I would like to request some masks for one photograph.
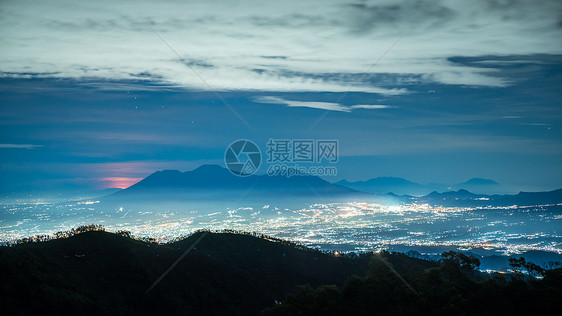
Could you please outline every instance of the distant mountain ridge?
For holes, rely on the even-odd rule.
[[[490,194],[500,192],[502,188],[496,181],[490,179],[478,178],[472,178],[465,182],[453,185],[433,184],[421,184],[398,177],[377,177],[362,181],[357,181],[351,182],[346,180],[342,180],[334,183],[336,184],[348,187],[360,191],[377,194],[383,194],[392,193],[399,195],[424,196],[434,191],[444,192],[443,191],[463,189],[473,192]]]
[[[505,193],[505,190],[502,190],[502,186],[494,180],[482,178],[472,178],[467,181],[457,185],[452,186],[453,188],[458,189],[464,189],[472,192],[479,193],[484,193],[488,194],[497,193]]]
[[[425,194],[431,190],[420,184],[412,182],[403,178],[397,177],[377,177],[368,180],[351,182],[344,180],[339,181],[334,184],[336,184],[348,187],[360,191],[377,194],[381,194],[392,193],[400,195],[406,194],[411,195],[418,195]]]
[[[433,204],[433,205],[454,206],[506,206],[516,205],[521,206],[527,206],[553,204],[558,204],[562,203],[562,189],[544,192],[520,192],[514,195],[494,195],[476,194],[463,189],[457,191],[433,192],[425,196],[414,198],[416,197],[405,196],[399,197],[404,201]]]
[[[175,200],[194,201],[232,202],[241,196],[252,201],[264,202],[268,200],[333,202],[341,200],[375,200],[379,202],[426,203],[434,205],[453,206],[478,206],[493,205],[497,206],[516,205],[538,205],[562,203],[562,189],[548,192],[521,192],[514,195],[484,194],[474,193],[466,189],[450,190],[433,190],[422,195],[415,196],[404,192],[423,192],[431,188],[397,177],[379,177],[364,181],[350,182],[343,180],[333,184],[315,176],[295,176],[291,177],[281,176],[253,175],[246,177],[235,176],[226,169],[217,165],[203,165],[191,171],[165,170],[155,172],[139,182],[131,186],[103,198],[107,202],[133,201],[137,202],[148,201],[156,203]],[[477,185],[492,186],[497,185],[496,181],[480,178],[474,178],[463,183],[467,185]]]
[[[114,198],[122,198],[134,196],[147,199],[157,196],[167,196],[171,195],[197,198],[202,195],[213,195],[222,196],[232,193],[239,196],[241,192],[248,191],[248,195],[273,196],[286,195],[303,196],[310,196],[323,195],[328,196],[365,195],[365,193],[343,186],[331,183],[315,176],[296,176],[292,177],[280,176],[256,175],[241,177],[233,175],[226,169],[217,165],[203,165],[191,171],[183,172],[176,170],[157,171],[144,179],[128,188],[111,195]]]
[[[497,185],[499,184],[495,181],[490,179],[478,178],[472,178],[465,182],[460,184],[461,185]]]

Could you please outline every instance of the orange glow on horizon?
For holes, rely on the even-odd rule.
[[[117,188],[124,189],[142,180],[144,178],[139,178],[119,177],[104,177],[106,178],[102,178],[99,180],[105,182],[104,184],[104,188]]]

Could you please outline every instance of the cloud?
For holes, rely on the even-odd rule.
[[[350,109],[341,105],[337,103],[323,102],[297,101],[287,100],[281,98],[269,96],[262,97],[258,97],[254,99],[254,101],[260,103],[279,104],[283,104],[289,107],[305,107],[319,109],[334,111],[350,112]]]
[[[344,106],[338,103],[326,102],[304,101],[300,101],[286,100],[282,98],[271,96],[262,96],[254,98],[254,102],[260,103],[273,104],[283,104],[289,107],[305,107],[330,111],[350,112],[354,109],[381,109],[392,108],[392,106],[384,105],[367,105],[365,104],[348,106]]]
[[[395,108],[395,106],[383,105],[375,105],[361,104],[359,105],[354,105],[350,107],[353,109],[380,109]]]
[[[242,0],[235,6],[226,5],[221,1],[164,1],[156,3],[150,1],[120,2],[105,0],[82,2],[63,0],[44,2],[22,0],[1,3],[0,35],[3,40],[0,56],[0,77],[100,79],[108,84],[98,86],[111,88],[111,81],[129,80],[199,90],[208,89],[147,26],[154,28],[214,89],[221,90],[364,92],[391,95],[407,93],[399,78],[416,78],[420,82],[497,87],[507,86],[513,83],[496,71],[507,63],[493,64],[499,56],[549,54],[562,54],[560,18],[561,1],[415,1],[393,1],[385,0],[346,4],[335,0],[303,2],[298,0],[264,5],[257,1]],[[411,27],[410,32],[374,67],[363,83],[353,84]],[[482,60],[478,63],[464,64],[449,60],[454,56],[475,57],[487,56],[491,61]],[[381,75],[395,77],[393,86],[373,79]]]
[[[43,145],[25,144],[0,144],[0,148],[4,148],[23,149],[33,149],[43,147]]]

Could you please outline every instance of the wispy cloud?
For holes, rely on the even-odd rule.
[[[157,2],[134,3],[105,0],[84,3],[67,0],[43,2],[24,0],[1,3],[0,36],[4,39],[0,56],[0,77],[100,78],[104,80],[136,80],[195,89],[205,89],[199,79],[189,74],[176,58],[146,26],[152,25],[184,59],[189,61],[214,88],[220,90],[297,91],[326,91],[341,92],[349,90],[392,95],[407,92],[398,85],[386,86],[374,80],[367,80],[353,87],[351,83],[365,72],[404,31],[412,26],[412,31],[373,69],[372,74],[411,78],[415,77],[424,82],[499,87],[512,84],[496,72],[498,56],[562,53],[559,13],[562,8],[561,1],[415,1],[373,1],[349,4],[334,0],[287,3],[269,3],[266,7],[249,0],[243,0],[236,6],[227,6],[221,1]],[[468,65],[450,61],[453,56],[488,56],[490,62],[482,61]]]
[[[0,144],[0,148],[4,148],[23,149],[33,149],[43,147],[43,145],[25,144]]]
[[[550,126],[553,124],[547,123],[524,123],[520,125],[536,126]]]
[[[289,107],[305,107],[333,111],[346,112],[350,112],[355,109],[369,109],[367,110],[380,109],[393,108],[393,106],[383,105],[372,105],[364,104],[348,106],[345,106],[338,103],[327,102],[307,101],[301,101],[287,100],[279,97],[269,96],[262,96],[254,98],[254,102],[260,103],[271,104],[281,104],[286,105]]]
[[[382,105],[376,104],[378,105],[360,104],[358,105],[352,105],[351,108],[354,109],[381,109],[394,108],[397,106]]]

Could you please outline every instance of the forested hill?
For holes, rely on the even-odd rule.
[[[68,237],[42,242],[23,243],[9,247],[0,247],[0,269],[2,276],[0,298],[3,309],[13,312],[23,311],[37,313],[52,312],[103,313],[180,314],[184,313],[229,314],[255,314],[281,300],[298,285],[308,283],[318,286],[328,283],[343,284],[350,274],[364,275],[368,268],[368,255],[355,259],[337,257],[278,240],[273,241],[244,234],[224,233],[208,233],[148,294],[144,293],[203,233],[198,233],[173,243],[162,245],[132,239],[124,236],[103,231],[88,231]]]
[[[100,230],[90,231],[79,230],[70,236],[42,242],[28,242],[0,248],[0,303],[6,314],[100,314],[175,315],[179,314],[202,315],[249,315],[261,313],[271,315],[327,315],[416,313],[421,314],[480,314],[486,312],[504,314],[549,310],[561,297],[561,270],[546,271],[542,280],[535,280],[522,273],[506,276],[493,276],[475,271],[479,260],[450,252],[441,263],[431,262],[391,253],[369,254],[353,257],[324,253],[280,240],[248,234],[199,232],[187,238],[164,245],[129,238],[126,233],[114,234]],[[146,293],[153,283],[197,241],[201,241],[152,289]]]

